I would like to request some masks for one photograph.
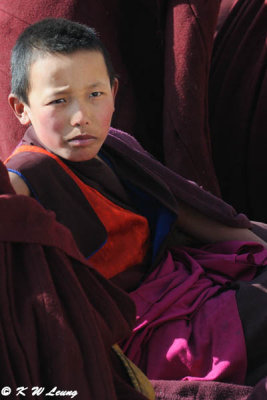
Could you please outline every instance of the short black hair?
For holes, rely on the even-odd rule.
[[[112,87],[115,77],[114,71],[110,57],[107,50],[97,35],[94,29],[82,24],[61,18],[47,18],[31,25],[24,30],[18,38],[12,51],[11,62],[11,92],[15,95],[22,101],[28,104],[29,77],[29,73],[31,65],[40,55],[61,53],[62,54],[70,54],[80,50],[98,51],[103,55]]]

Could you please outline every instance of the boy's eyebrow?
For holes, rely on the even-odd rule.
[[[88,88],[93,88],[98,86],[102,86],[106,85],[106,83],[101,81],[97,81],[93,83],[89,85],[88,84]]]
[[[52,90],[47,90],[47,96],[60,95],[60,94],[69,92],[69,88],[67,85],[66,87],[51,89]]]
[[[50,90],[52,91],[48,93],[49,96],[54,95],[58,95],[66,93],[68,93],[70,90],[69,86],[64,86],[66,87],[59,88],[55,88],[55,90]],[[106,85],[106,83],[101,81],[97,81],[93,83],[88,85],[87,88],[88,89],[94,89],[95,87],[104,86]]]

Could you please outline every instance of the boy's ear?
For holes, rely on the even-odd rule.
[[[11,93],[8,98],[9,105],[10,105],[14,113],[19,120],[22,125],[28,125],[31,121],[28,114],[25,103],[20,100],[17,96]]]
[[[116,78],[115,77],[113,83],[112,87],[112,91],[114,100],[115,100],[116,95],[118,91],[119,83],[118,79]]]

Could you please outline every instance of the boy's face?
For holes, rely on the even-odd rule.
[[[74,161],[83,161],[95,158],[107,136],[114,110],[114,101],[118,84],[116,79],[112,88],[103,56],[100,52],[92,51],[78,51],[69,55],[55,54],[49,54],[39,58],[31,65],[29,77],[28,105],[21,102],[14,96],[10,95],[9,102],[23,125],[31,122],[38,138],[49,150],[66,159]]]

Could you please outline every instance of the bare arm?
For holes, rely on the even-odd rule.
[[[24,181],[20,176],[15,173],[11,172],[8,172],[10,180],[11,183],[16,193],[19,194],[29,196],[31,195],[30,191],[28,187]]]
[[[204,243],[213,243],[223,241],[231,240],[250,241],[257,242],[261,244],[267,249],[267,243],[249,229],[242,228],[238,228],[230,227],[208,217],[182,202],[179,202],[179,209],[178,224],[179,228],[188,234]]]

